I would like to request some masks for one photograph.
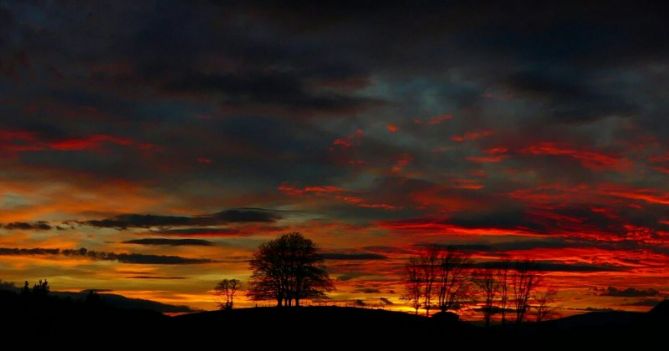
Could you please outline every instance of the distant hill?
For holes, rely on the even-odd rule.
[[[649,313],[655,317],[665,319],[669,319],[669,300],[664,300],[656,305]]]
[[[110,307],[122,309],[141,310],[147,310],[165,313],[186,313],[197,312],[186,305],[172,305],[144,299],[129,298],[122,295],[104,292],[97,293],[98,294],[102,302]],[[82,301],[85,300],[89,292],[88,289],[80,292],[52,292],[54,296],[69,298]]]
[[[89,289],[76,292],[53,291],[49,293],[52,297],[68,299],[75,301],[85,301],[90,292],[95,292],[100,299],[100,301],[109,307],[113,308],[135,310],[146,310],[164,313],[191,313],[196,311],[185,305],[175,305],[167,304],[145,299],[130,298],[125,296],[104,291],[94,290]],[[21,290],[11,285],[0,287],[0,291],[12,292],[18,294]]]

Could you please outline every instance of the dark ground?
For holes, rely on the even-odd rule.
[[[664,349],[669,329],[669,301],[665,301],[648,313],[616,312],[595,312],[546,322],[514,326],[486,328],[455,320],[450,316],[426,318],[399,312],[367,309],[334,307],[308,307],[287,309],[255,308],[195,313],[172,317],[154,311],[122,307],[106,303],[101,299],[77,299],[49,296],[23,296],[17,293],[0,291],[0,318],[4,340],[24,341],[26,345],[43,344],[43,347],[68,346],[72,348],[111,347],[191,347],[218,349],[237,349],[243,347],[293,349],[328,349],[334,347],[358,348],[367,347],[437,347],[447,349],[455,345],[468,345],[475,349],[503,345],[516,349],[537,349],[591,345],[601,347],[617,347],[631,343],[645,349],[644,345],[657,349]]]

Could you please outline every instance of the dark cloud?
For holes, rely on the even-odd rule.
[[[125,229],[132,228],[166,227],[219,225],[233,223],[267,223],[274,222],[282,218],[279,214],[274,211],[262,209],[250,208],[242,208],[240,209],[232,209],[206,215],[198,216],[175,216],[140,214],[126,214],[104,219],[98,220],[81,221],[80,224],[93,226],[95,227]]]
[[[217,96],[220,102],[230,108],[262,109],[266,107],[284,109],[288,112],[305,113],[319,112],[324,113],[354,113],[359,110],[372,106],[378,102],[372,99],[367,99],[339,93],[310,91],[306,85],[303,77],[298,75],[302,72],[295,72],[290,74],[278,73],[269,74],[260,72],[252,73],[247,73],[243,75],[208,75],[197,73],[186,74],[177,80],[165,83],[164,88],[171,91],[200,95],[204,94]]]
[[[457,213],[443,222],[467,228],[486,228],[513,229],[526,228],[538,233],[546,233],[548,229],[546,225],[535,220],[527,214],[526,210],[510,208],[504,208],[486,212],[472,211]]]
[[[59,249],[34,248],[33,248],[0,248],[0,255],[18,255],[22,256],[37,255],[56,255],[60,253]]]
[[[636,306],[649,307],[653,307],[657,306],[660,302],[664,301],[664,299],[656,299],[649,298],[645,299],[640,299],[634,302],[629,303],[624,305],[627,306]]]
[[[505,251],[543,249],[557,249],[573,247],[593,247],[599,244],[591,241],[583,240],[567,239],[559,237],[545,239],[523,239],[507,241],[497,243],[473,244],[446,244],[432,243],[416,244],[415,246],[422,249],[430,247],[436,247],[448,250],[462,251],[467,252],[479,252],[504,253]]]
[[[226,228],[194,227],[196,228],[188,228],[166,229],[158,230],[160,231],[142,233],[145,234],[157,235],[184,236],[219,236],[224,237],[237,235],[241,233],[240,229]]]
[[[599,294],[600,296],[623,297],[650,297],[657,296],[661,293],[657,290],[652,288],[644,289],[639,289],[631,287],[627,288],[618,288],[609,286],[603,291]]]
[[[388,258],[383,255],[372,253],[367,253],[357,252],[353,253],[335,252],[327,252],[322,254],[323,258],[330,260],[383,260]]]
[[[41,255],[58,255],[82,257],[98,260],[102,260],[117,261],[122,263],[135,264],[171,264],[175,265],[182,264],[195,264],[210,263],[215,261],[210,259],[198,258],[189,258],[178,256],[129,253],[117,253],[88,250],[84,248],[78,249],[56,249],[34,248],[0,248],[0,255],[24,256]]]
[[[609,265],[585,264],[572,264],[548,261],[533,261],[529,266],[531,270],[537,271],[560,272],[597,272],[620,271],[625,270],[621,267]],[[472,268],[504,268],[509,267],[510,263],[506,261],[492,261],[488,262],[479,262],[470,264]],[[510,266],[513,267],[513,262]]]
[[[42,231],[51,230],[52,226],[48,223],[44,221],[38,221],[36,222],[13,222],[4,224],[0,224],[0,228],[3,228],[7,230],[31,230]]]
[[[587,72],[572,70],[554,70],[548,69],[515,73],[503,83],[509,90],[524,97],[541,101],[547,114],[559,122],[588,122],[613,115],[624,117],[628,117],[640,111],[641,107],[636,105],[634,101],[629,101],[624,91],[607,91],[593,84],[594,77],[589,77]]]
[[[376,288],[360,288],[355,290],[355,292],[357,292],[367,294],[374,294],[382,292],[378,289]]]
[[[215,243],[207,240],[197,239],[177,239],[155,238],[143,238],[141,239],[136,239],[124,241],[123,243],[130,244],[144,245],[157,246],[211,246]]]
[[[129,276],[126,278],[132,279],[153,280],[179,280],[186,279],[186,277],[180,276],[164,276],[144,275],[137,275],[135,276]]]

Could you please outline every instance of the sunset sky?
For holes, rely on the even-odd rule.
[[[557,303],[563,313],[603,308],[646,310],[669,294],[669,31],[664,7],[614,1],[607,7],[567,1],[540,6],[531,1],[500,1],[496,6],[477,1],[294,1],[8,1],[0,0],[0,279],[18,283],[48,278],[54,290],[108,289],[120,294],[206,309],[217,307],[210,291],[221,278],[249,279],[248,258],[260,243],[295,230],[317,242],[338,289],[329,295],[335,300],[403,309],[401,278],[404,260],[429,244],[453,245],[472,254],[476,262],[493,262],[505,258],[535,259],[543,270],[545,285],[559,290]]]

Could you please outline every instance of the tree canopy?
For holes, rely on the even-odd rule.
[[[323,264],[324,258],[319,253],[318,249],[311,240],[306,238],[299,233],[289,233],[278,238],[262,244],[255,253],[250,263],[252,274],[249,289],[249,296],[255,300],[275,300],[278,306],[299,306],[301,301],[305,299],[324,298],[326,292],[333,289],[333,285]]]

